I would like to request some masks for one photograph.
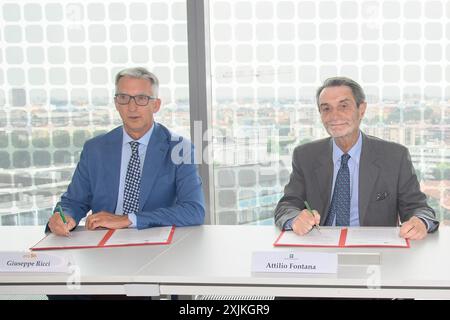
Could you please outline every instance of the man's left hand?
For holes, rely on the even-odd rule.
[[[400,229],[400,237],[411,240],[419,240],[424,239],[427,235],[427,227],[424,221],[416,216],[412,216],[407,222],[403,223]]]
[[[88,230],[93,230],[100,227],[111,229],[116,229],[127,228],[131,223],[127,215],[118,215],[104,211],[99,212],[94,214],[89,215],[86,220],[86,224],[85,225]]]

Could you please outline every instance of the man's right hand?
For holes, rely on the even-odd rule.
[[[59,213],[58,212],[54,212],[54,213],[50,218],[48,224],[50,231],[56,235],[61,236],[67,236],[70,234],[70,230],[71,230],[76,226],[76,222],[75,221],[72,217],[68,215],[64,215],[64,216],[66,220],[67,224],[64,223]]]
[[[292,228],[295,233],[300,235],[304,235],[308,233],[316,224],[319,225],[320,223],[320,216],[318,212],[319,211],[313,210],[314,217],[307,209],[303,209],[299,214],[294,220],[292,224]]]

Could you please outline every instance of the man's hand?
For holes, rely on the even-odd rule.
[[[74,228],[76,226],[76,222],[75,221],[72,217],[68,215],[64,215],[64,216],[66,220],[67,224],[64,223],[59,213],[58,212],[54,212],[54,213],[50,218],[48,224],[50,231],[56,235],[61,236],[69,236],[70,232],[70,230]]]
[[[89,215],[86,220],[85,227],[89,230],[93,230],[97,228],[102,227],[110,229],[116,229],[127,228],[131,223],[127,215],[118,215],[108,212],[102,211],[97,213]]]
[[[320,217],[319,213],[315,210],[313,210],[314,217],[307,209],[303,209],[299,214],[294,220],[292,226],[293,231],[297,234],[301,235],[305,235],[306,234],[312,229],[315,224],[319,225],[320,221]]]
[[[407,222],[403,223],[400,229],[400,237],[411,240],[419,240],[424,239],[427,235],[427,227],[424,221],[416,216],[412,216]]]

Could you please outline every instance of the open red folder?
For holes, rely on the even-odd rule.
[[[31,250],[46,250],[69,249],[96,248],[129,246],[158,245],[170,244],[175,230],[175,226],[169,226],[167,227],[157,227],[140,230],[134,229],[116,229],[110,230],[106,229],[94,230],[86,230],[84,229],[72,231],[70,237],[57,236],[51,233],[47,235],[31,248]]]
[[[306,235],[300,236],[291,231],[282,231],[276,240],[273,246],[287,246],[310,247],[336,247],[340,248],[351,247],[381,247],[410,248],[409,240],[399,237],[399,229],[395,227],[351,227],[347,228],[331,227],[320,227],[320,231],[314,228]]]

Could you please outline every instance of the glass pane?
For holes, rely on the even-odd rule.
[[[450,221],[450,109],[449,105],[450,93],[450,46],[445,44],[450,34],[442,3],[438,1],[407,1],[401,2],[351,1],[335,2],[327,0],[276,1],[250,0],[231,1],[210,0],[211,63],[213,107],[213,127],[216,221],[225,224],[272,224],[274,209],[289,178],[293,148],[297,145],[328,136],[321,123],[315,100],[315,91],[325,78],[338,75],[351,77],[362,85],[367,95],[368,108],[361,127],[365,133],[406,145],[409,149],[421,186],[440,219]]]
[[[112,2],[108,1],[72,1],[66,4],[50,0],[37,1],[25,0],[17,4],[10,1],[0,5],[1,10],[0,61],[5,67],[0,72],[0,225],[26,225],[45,224],[55,203],[66,190],[86,140],[119,126],[122,122],[115,108],[113,101],[115,73],[126,67],[143,66],[155,73],[161,80],[160,88],[162,104],[160,112],[156,114],[155,119],[173,131],[188,138],[190,133],[188,94],[187,28],[185,0]]]

